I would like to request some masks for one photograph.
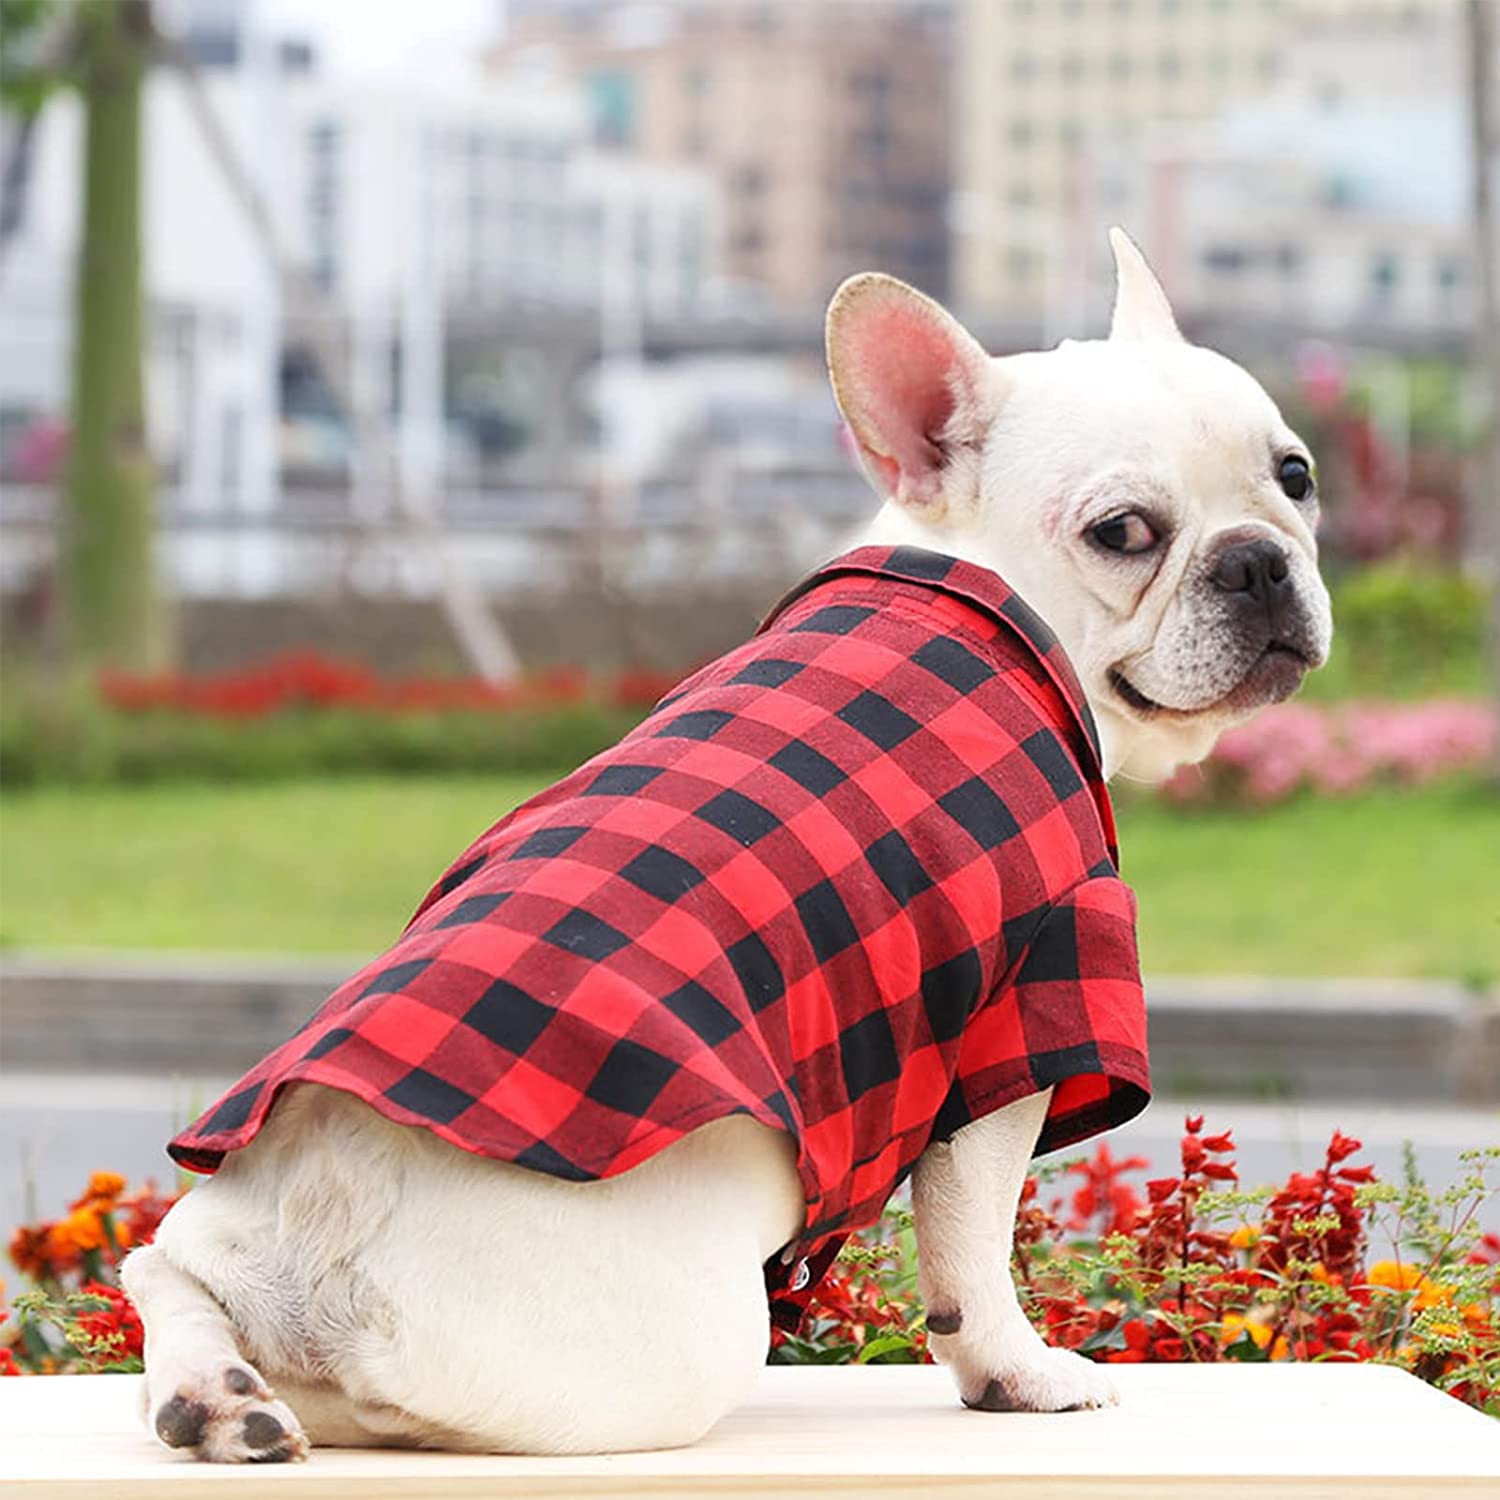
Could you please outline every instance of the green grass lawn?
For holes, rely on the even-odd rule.
[[[370,955],[393,939],[430,883],[468,841],[546,778],[447,776],[123,788],[70,786],[9,793],[0,800],[0,942],[18,948],[191,949],[284,954]],[[1473,787],[1446,786],[1235,812],[1184,811],[1133,798],[1120,810],[1125,873],[1141,896],[1143,964],[1154,973],[1397,975],[1494,979],[1500,969],[1500,801]]]

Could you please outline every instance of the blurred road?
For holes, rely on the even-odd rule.
[[[188,1121],[232,1080],[0,1073],[0,1235],[34,1214],[54,1218],[81,1189],[93,1169],[106,1168],[124,1173],[133,1184],[153,1174],[162,1185],[172,1181],[174,1170],[162,1147],[177,1125]],[[1353,1161],[1372,1161],[1382,1178],[1400,1179],[1402,1141],[1411,1140],[1428,1183],[1436,1190],[1452,1181],[1459,1171],[1458,1152],[1467,1148],[1500,1144],[1500,1110],[1400,1109],[1354,1104],[1333,1108],[1218,1101],[1202,1105],[1210,1131],[1234,1128],[1242,1183],[1251,1186],[1284,1179],[1289,1171],[1315,1169],[1334,1127],[1361,1138],[1366,1148]],[[1157,1099],[1141,1118],[1107,1137],[1116,1155],[1141,1154],[1152,1163],[1152,1175],[1168,1175],[1175,1167],[1183,1117],[1189,1104]],[[1485,1228],[1500,1231],[1500,1200],[1494,1200],[1484,1215]],[[1500,1166],[1490,1176],[1500,1183]]]

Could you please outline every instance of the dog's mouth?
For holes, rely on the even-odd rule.
[[[1243,711],[1283,701],[1293,695],[1313,663],[1303,651],[1287,642],[1273,641],[1255,659],[1237,684],[1219,699],[1194,709],[1177,709],[1158,703],[1136,688],[1118,667],[1108,672],[1109,683],[1116,695],[1139,717],[1187,720],[1209,712]]]

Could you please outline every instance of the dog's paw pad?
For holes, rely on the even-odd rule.
[[[229,1366],[224,1370],[223,1381],[224,1387],[231,1395],[238,1396],[258,1395],[263,1398],[269,1398],[272,1393],[262,1380],[251,1370],[243,1366]]]
[[[243,1363],[215,1367],[210,1375],[179,1381],[171,1397],[157,1407],[152,1423],[158,1437],[169,1447],[193,1449],[199,1459],[222,1463],[267,1463],[305,1459],[310,1445],[293,1411],[275,1395],[256,1369]]]
[[[963,1394],[964,1404],[973,1409],[997,1412],[1067,1412],[1096,1409],[1119,1404],[1116,1389],[1101,1367],[1071,1351],[1048,1348],[1040,1360],[1008,1370],[987,1380],[975,1394]]]
[[[172,1448],[195,1447],[202,1442],[209,1418],[208,1408],[202,1403],[188,1398],[178,1393],[158,1407],[153,1423],[155,1432],[164,1444]]]
[[[265,1410],[253,1410],[243,1421],[241,1435],[248,1452],[248,1461],[258,1463],[286,1462],[306,1457],[307,1441],[300,1431],[289,1431],[275,1415]]]

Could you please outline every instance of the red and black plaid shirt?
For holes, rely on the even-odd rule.
[[[627,737],[481,835],[433,888],[394,947],[337,989],[314,1018],[169,1145],[178,1163],[205,1172],[255,1136],[285,1083],[310,1081],[353,1093],[399,1124],[425,1127],[463,1149],[577,1181],[618,1175],[705,1123],[742,1112],[794,1136],[807,1205],[803,1237],[768,1269],[775,1315],[791,1322],[848,1232],[873,1221],[927,1144],[1022,1096],[1054,1088],[1040,1151],[1066,1145],[1132,1117],[1147,1101],[1146,1025],[1135,944],[1133,895],[1118,877],[1114,830],[1092,720],[1072,670],[1045,624],[991,571],[929,551],[864,547],[837,559],[795,588],[748,643],[691,676]]]

